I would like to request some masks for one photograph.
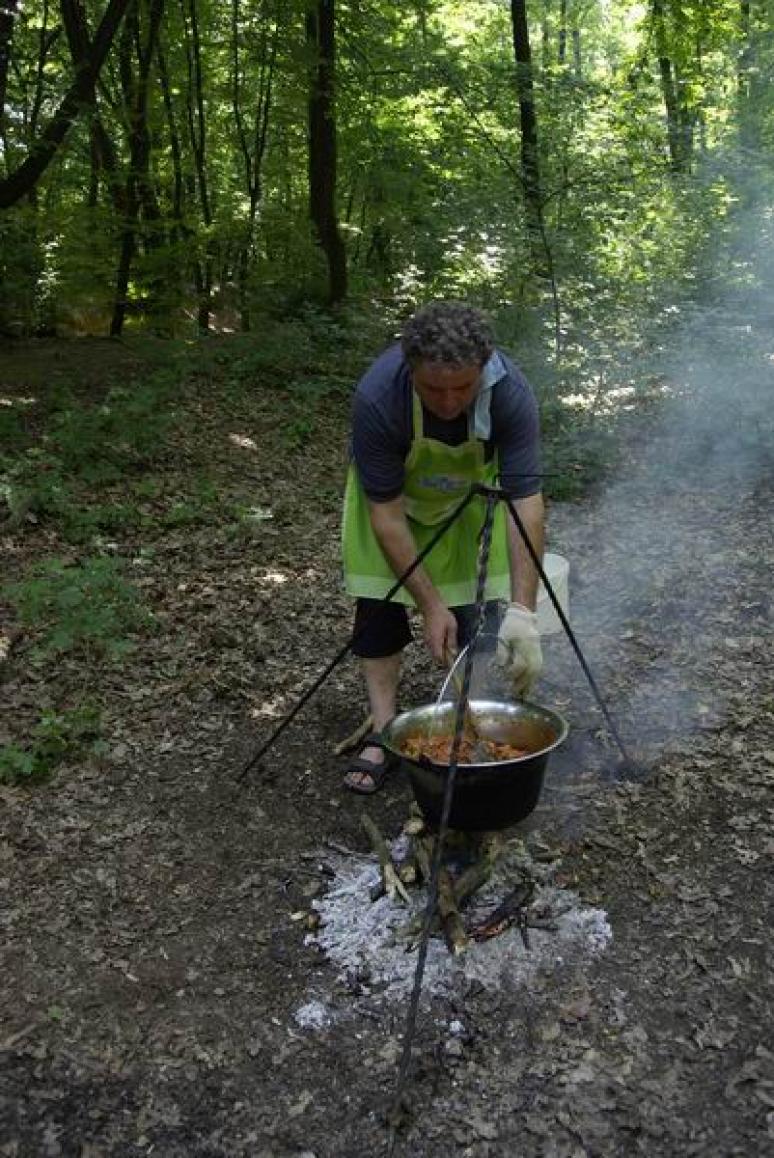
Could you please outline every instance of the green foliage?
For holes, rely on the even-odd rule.
[[[40,446],[1,471],[7,502],[17,520],[25,511],[54,521],[74,542],[143,524],[143,513],[131,507],[80,506],[78,485],[108,484],[154,461],[169,431],[171,390],[189,373],[217,381],[224,404],[242,404],[251,392],[280,390],[282,439],[290,452],[305,448],[319,432],[322,409],[394,335],[399,317],[431,295],[465,296],[494,313],[502,340],[534,380],[554,352],[555,328],[561,331],[563,354],[583,370],[612,343],[636,348],[646,327],[696,288],[701,252],[727,215],[732,192],[726,179],[705,178],[734,145],[748,156],[770,156],[774,133],[772,8],[722,0],[638,5],[623,1],[528,5],[544,233],[539,243],[527,233],[510,7],[495,1],[428,0],[420,5],[347,5],[337,13],[335,117],[338,141],[337,214],[346,249],[353,301],[334,312],[310,305],[325,264],[310,227],[308,197],[309,52],[304,41],[304,6],[257,0],[251,6],[204,3],[197,9],[207,59],[199,94],[190,68],[191,30],[183,6],[165,6],[148,89],[148,167],[132,173],[126,94],[139,79],[134,50],[119,68],[114,44],[100,79],[99,116],[116,155],[99,163],[88,116],[79,117],[37,190],[0,217],[0,330],[107,333],[131,186],[139,197],[126,324],[137,334],[192,335],[206,286],[214,330],[228,335],[233,347],[192,345],[167,378],[110,390],[86,405],[77,389],[54,405]],[[37,110],[57,107],[73,66],[52,5],[28,0],[14,22],[6,97],[5,162],[10,173],[34,145]],[[206,521],[215,505],[194,494],[168,509],[159,521],[178,528]],[[21,430],[16,414],[0,410],[0,444],[12,454]],[[147,10],[139,6],[139,43],[149,31]],[[670,109],[663,62],[669,61],[674,90]],[[256,156],[266,112],[264,153]]]
[[[13,459],[8,456],[0,458],[0,495],[6,503],[13,523],[19,523],[30,513],[38,516],[58,518],[65,516],[72,508],[72,497],[69,485],[62,473],[57,462],[38,448],[32,448],[22,458]]]
[[[316,426],[315,420],[310,415],[298,414],[297,416],[283,423],[281,436],[284,444],[289,450],[299,450],[309,443],[314,433]]]
[[[553,501],[574,501],[612,470],[618,459],[619,450],[614,421],[601,422],[592,410],[582,411],[574,410],[564,403],[560,395],[542,395],[540,402],[542,439],[543,448],[544,492]]]
[[[31,733],[28,743],[24,745],[8,744],[0,748],[0,783],[21,783],[44,779],[49,776],[62,761],[83,756],[86,752],[99,750],[100,716],[99,709],[85,703],[77,708],[61,712],[44,711]]]
[[[700,161],[739,137],[747,148],[774,135],[771,87],[762,82],[771,56],[771,13],[758,8],[745,19],[736,0],[665,4],[659,20],[650,5],[593,2],[584,6],[528,5],[545,229],[567,326],[652,302],[691,266],[714,208],[697,175]],[[309,227],[307,175],[309,54],[304,48],[303,7],[260,0],[244,7],[203,3],[198,13],[208,57],[200,95],[189,72],[190,29],[180,8],[165,6],[161,31],[167,75],[160,78],[155,57],[148,92],[148,173],[132,173],[141,195],[129,292],[128,326],[166,334],[193,333],[203,281],[212,282],[213,327],[230,333],[248,319],[257,340],[233,369],[240,382],[271,374],[289,376],[331,369],[338,350],[356,348],[347,320],[308,312],[316,274],[324,264]],[[472,6],[436,0],[420,5],[349,6],[338,13],[336,124],[338,135],[338,216],[366,339],[376,337],[370,315],[408,308],[430,295],[462,295],[492,307],[532,305],[546,316],[553,309],[526,231],[509,6],[487,0]],[[114,168],[95,166],[87,117],[79,118],[34,197],[4,214],[0,226],[0,327],[105,333],[109,324],[131,156],[122,85],[138,82],[117,68],[115,44],[101,78],[99,117],[115,148]],[[41,0],[29,0],[15,22],[7,89],[6,146],[11,171],[33,146],[35,109],[56,106],[72,70],[65,38],[52,35],[55,15]],[[56,432],[65,466],[85,475],[116,469],[113,452],[91,460],[81,445],[122,441],[109,416],[96,412],[74,432],[64,415]],[[668,115],[659,60],[670,60],[676,111]],[[271,92],[260,171],[250,167],[261,134],[262,100]],[[675,166],[666,126],[677,119],[683,155]],[[206,122],[196,131],[199,98]],[[149,30],[143,9],[139,39]]]
[[[205,524],[212,521],[216,517],[220,502],[218,490],[214,483],[206,476],[200,476],[194,480],[189,494],[172,505],[161,518],[162,525],[170,527],[181,527]]]
[[[90,657],[118,658],[132,646],[127,634],[152,625],[152,617],[140,603],[136,589],[123,578],[121,567],[114,559],[95,557],[71,566],[56,558],[38,566],[29,579],[5,587],[5,593],[14,605],[23,623],[33,629],[37,636],[35,655],[49,657],[76,650]]]
[[[102,404],[93,407],[75,406],[64,409],[54,416],[48,434],[49,447],[65,472],[78,476],[91,483],[108,482],[120,476],[126,468],[148,463],[159,453],[173,418],[168,400],[169,386],[167,377],[158,377],[137,387],[111,388]]]
[[[23,428],[19,411],[10,406],[0,405],[0,450],[7,449],[11,451],[18,449],[23,440]]]
[[[318,426],[321,407],[328,398],[348,398],[352,388],[352,380],[335,375],[297,380],[288,394],[283,408],[280,436],[283,443],[291,451],[299,450],[308,444],[314,436]]]
[[[85,510],[79,500],[80,489],[115,483],[129,471],[145,468],[160,456],[175,416],[170,399],[179,382],[175,368],[150,374],[142,384],[108,388],[102,403],[79,402],[71,385],[62,380],[47,392],[42,437],[38,444],[25,447],[22,439],[12,442],[13,431],[21,429],[16,410],[0,408],[0,416],[13,415],[8,424],[8,452],[0,457],[0,497],[6,504],[13,524],[19,524],[29,515],[57,522],[67,539],[83,541],[99,531],[119,530],[139,523],[139,511],[127,504],[93,503]]]
[[[67,506],[62,510],[60,518],[60,527],[65,540],[76,543],[89,542],[104,534],[109,535],[128,531],[140,525],[143,520],[142,512],[132,504],[116,502],[107,504],[93,504],[89,506]]]

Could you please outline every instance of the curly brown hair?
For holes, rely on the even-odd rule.
[[[401,340],[403,355],[412,367],[424,361],[455,366],[484,365],[494,350],[494,336],[489,322],[481,311],[462,302],[452,301],[436,301],[428,304],[415,313],[404,325]]]

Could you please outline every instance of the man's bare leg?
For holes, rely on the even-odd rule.
[[[367,690],[373,722],[373,731],[378,733],[396,713],[397,690],[400,672],[402,652],[390,656],[377,658],[362,658],[360,662]],[[360,757],[378,766],[384,762],[385,754],[381,748],[369,745],[359,752]],[[350,775],[351,781],[358,784],[367,784],[369,780],[368,773],[353,771]]]

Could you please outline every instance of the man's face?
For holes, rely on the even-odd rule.
[[[481,367],[477,364],[462,367],[424,361],[413,367],[412,375],[414,388],[427,409],[436,416],[444,420],[452,420],[466,411],[478,392],[480,383]]]

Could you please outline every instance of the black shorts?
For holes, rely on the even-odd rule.
[[[352,648],[353,654],[362,658],[383,658],[400,652],[413,639],[406,606],[398,603],[383,603],[376,599],[358,598],[356,605],[353,631],[355,635],[366,626],[362,635],[357,638]],[[450,608],[456,619],[458,627],[458,645],[460,649],[469,642],[476,624],[474,605]],[[484,631],[497,633],[504,605],[497,601],[488,601],[485,605],[485,616]]]

